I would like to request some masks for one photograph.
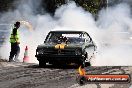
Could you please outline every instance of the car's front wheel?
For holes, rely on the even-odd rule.
[[[46,62],[41,60],[39,62],[39,67],[45,67],[46,66]]]

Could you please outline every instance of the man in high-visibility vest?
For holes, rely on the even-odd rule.
[[[14,25],[14,27],[11,34],[10,38],[11,48],[9,59],[9,62],[11,62],[15,60],[18,60],[19,52],[20,54],[20,50],[19,43],[20,45],[19,36],[18,29],[20,26],[20,22],[17,21]]]

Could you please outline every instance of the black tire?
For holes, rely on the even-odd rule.
[[[90,66],[91,66],[91,63],[89,62],[85,62],[85,67]],[[85,57],[87,60],[88,58],[88,54],[86,52]]]
[[[46,66],[46,62],[44,61],[39,61],[39,67],[45,67]]]
[[[89,62],[85,62],[85,66],[88,67],[86,66],[91,66],[91,63]]]
[[[81,60],[79,64],[79,67],[80,65],[83,69],[85,66],[85,60]]]

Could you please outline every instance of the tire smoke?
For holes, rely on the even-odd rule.
[[[93,64],[93,65],[98,66],[106,66],[117,65],[115,66],[124,65],[132,65],[131,54],[132,50],[131,48],[132,42],[131,38],[132,26],[131,10],[129,5],[125,3],[123,3],[110,7],[106,8],[108,9],[103,9],[99,12],[99,16],[97,21],[94,20],[94,18],[91,13],[90,13],[82,8],[77,6],[74,2],[71,2],[65,5],[63,5],[57,9],[54,16],[49,15],[48,13],[40,14],[36,13],[36,8],[40,8],[41,11],[41,5],[40,7],[41,0],[27,0],[26,2],[23,0],[18,2],[20,3],[16,5],[17,9],[13,11],[9,11],[5,13],[0,13],[2,15],[0,19],[1,24],[2,23],[8,23],[13,24],[15,21],[19,20],[23,20],[28,22],[31,23],[33,27],[33,31],[24,30],[27,29],[23,24],[20,29],[21,42],[20,47],[21,45],[21,52],[20,54],[19,61],[23,61],[22,60],[24,53],[24,49],[26,45],[29,47],[29,54],[30,62],[33,63],[38,63],[38,62],[35,57],[35,53],[37,46],[38,45],[43,43],[45,38],[45,37],[49,31],[54,30],[80,30],[87,31],[93,39],[95,43],[96,43],[98,48],[97,52],[98,52],[95,60]],[[0,53],[2,56],[2,58],[4,58],[8,59],[10,50],[10,48],[9,37],[6,42],[5,46],[1,47],[0,49]],[[8,29],[10,34],[11,30],[12,29]],[[4,50],[6,52],[1,52]]]

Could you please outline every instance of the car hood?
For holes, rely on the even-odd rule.
[[[38,48],[57,48],[55,49],[62,48],[62,49],[69,48],[82,48],[84,44],[45,44],[47,43],[39,45],[38,44]]]

